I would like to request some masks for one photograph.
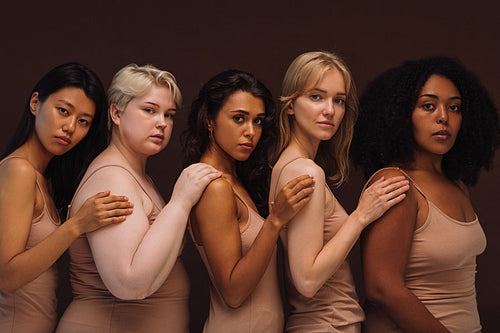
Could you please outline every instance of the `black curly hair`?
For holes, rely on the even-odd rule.
[[[263,100],[265,108],[265,117],[262,130],[262,134],[258,143],[247,161],[236,161],[236,170],[237,176],[249,193],[262,216],[268,216],[268,199],[270,172],[269,157],[275,143],[277,130],[276,119],[276,106],[270,91],[252,74],[237,70],[228,70],[218,74],[210,79],[201,89],[197,97],[192,103],[189,115],[187,128],[182,134],[181,138],[184,154],[184,166],[199,162],[202,155],[208,147],[210,140],[207,119],[215,119],[217,115],[229,96],[238,91],[243,91]]]
[[[360,114],[355,126],[351,152],[351,159],[354,165],[363,169],[365,178],[369,178],[378,169],[391,165],[408,163],[414,160],[415,141],[413,137],[411,116],[416,104],[419,92],[430,76],[434,74],[446,77],[455,84],[461,95],[462,124],[454,145],[443,157],[442,168],[447,177],[453,180],[461,180],[467,185],[475,185],[481,168],[489,169],[500,140],[499,120],[497,108],[486,90],[474,74],[469,71],[457,60],[446,57],[429,57],[420,60],[404,62],[401,66],[386,71],[369,84],[360,98]]]

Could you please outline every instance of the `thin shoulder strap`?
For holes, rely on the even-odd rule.
[[[273,196],[276,196],[277,187],[282,173],[286,166],[290,165],[293,162],[299,159],[308,159],[305,157],[300,156],[292,159],[283,165],[277,176],[275,185],[274,186],[273,192]]]
[[[60,218],[58,214],[56,214],[58,219],[58,221],[54,221],[51,214],[48,211],[48,202],[42,189],[38,181],[38,177],[36,177],[35,180],[35,184],[41,194],[43,200],[44,206],[43,210],[48,216],[53,223],[57,225],[60,223]],[[10,159],[17,158],[22,159],[26,161],[33,167],[36,172],[36,173],[41,174],[33,165],[29,160],[21,156],[9,156],[0,161],[0,165],[4,163],[6,161]]]
[[[151,201],[154,206],[159,210],[161,210],[161,207],[158,207],[154,200],[151,197],[134,174],[130,170],[123,166],[118,164],[107,164],[100,166],[91,172],[79,185],[73,196],[73,198],[71,202],[68,206],[68,215],[73,202],[73,201],[77,194],[80,190],[94,174],[103,169],[109,167],[117,167],[122,169],[129,173],[143,191]]]
[[[365,184],[363,188],[363,192],[366,189],[367,185],[375,176],[379,172],[383,170],[396,170],[400,172],[414,185],[417,190],[423,197],[427,199],[426,195],[424,193],[419,187],[417,184],[405,171],[398,167],[386,167],[381,169],[380,169],[373,174]]]
[[[21,156],[9,156],[0,161],[0,165],[7,161],[7,160],[15,158],[23,159],[24,160],[30,164],[36,172],[40,174],[40,172],[33,166],[29,160]],[[47,202],[44,194],[38,181],[38,177],[36,177],[35,180],[36,187],[37,187],[41,194],[44,202],[44,207],[48,206],[47,205]]]

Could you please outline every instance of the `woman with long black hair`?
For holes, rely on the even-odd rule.
[[[0,332],[53,332],[56,324],[56,298],[57,272],[55,262],[78,236],[112,223],[123,222],[133,209],[125,196],[110,196],[109,191],[100,192],[90,197],[74,216],[61,225],[58,210],[65,210],[87,166],[106,144],[106,112],[105,93],[99,78],[86,67],[77,63],[67,63],[52,69],[39,81],[32,91],[16,132],[0,162]]]

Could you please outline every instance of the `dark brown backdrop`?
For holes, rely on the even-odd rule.
[[[1,93],[5,104],[0,110],[0,149],[4,148],[13,132],[21,111],[35,82],[48,70],[58,64],[69,61],[80,61],[99,73],[106,87],[115,71],[132,61],[139,64],[151,63],[176,75],[188,107],[202,83],[223,69],[238,68],[255,73],[277,96],[284,72],[293,58],[305,51],[322,49],[336,51],[346,58],[352,70],[359,89],[380,72],[405,60],[431,55],[445,55],[457,57],[469,68],[477,73],[494,98],[496,105],[500,104],[500,81],[498,61],[500,57],[500,30],[498,24],[500,5],[497,1],[413,1],[411,5],[403,1],[325,1],[239,2],[219,1],[214,3],[189,1],[177,4],[160,1],[143,2],[126,0],[122,1],[42,2],[27,1],[2,5],[0,16],[0,55],[2,63]],[[483,173],[479,183],[472,191],[472,199],[488,238],[487,251],[478,258],[477,286],[480,312],[485,332],[500,332],[500,319],[497,308],[500,294],[499,280],[500,230],[496,209],[499,202],[500,156],[498,156],[490,173]],[[172,141],[165,151],[151,159],[148,170],[165,197],[169,197],[173,183],[181,168],[179,136],[185,125],[187,108],[177,115]],[[192,332],[199,331],[205,315],[207,302],[206,275],[189,241],[183,255],[192,280]],[[350,183],[335,193],[348,211],[353,211],[362,184],[360,173],[354,173]],[[359,277],[359,259],[356,248],[352,256],[354,273]]]

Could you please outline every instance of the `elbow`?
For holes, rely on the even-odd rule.
[[[143,284],[132,281],[116,281],[109,283],[104,282],[107,288],[113,296],[119,299],[124,300],[142,300],[146,298],[151,295],[155,291],[151,291],[149,287]]]
[[[238,308],[243,304],[247,297],[244,297],[240,295],[237,295],[233,293],[223,293],[222,296],[226,305],[233,309],[237,309]]]
[[[137,288],[127,288],[122,287],[118,288],[108,288],[112,295],[119,299],[124,300],[142,300],[151,295],[153,293],[149,293],[151,292],[145,290],[141,290]]]
[[[298,292],[305,297],[310,298],[314,296],[321,287],[323,285],[320,285],[317,281],[305,277],[294,280],[294,285]]]
[[[0,274],[0,291],[6,294],[12,294],[16,292],[21,286],[17,286],[9,280],[11,279],[6,278],[4,274]]]
[[[391,291],[396,287],[390,283],[377,282],[373,282],[365,281],[365,292],[367,300],[372,304],[381,305],[381,306],[385,305],[390,298]]]

